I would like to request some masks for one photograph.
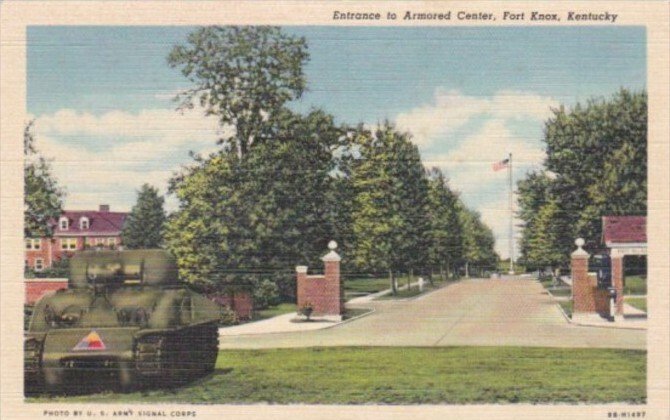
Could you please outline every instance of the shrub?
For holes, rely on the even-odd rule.
[[[269,280],[264,280],[256,286],[253,293],[254,305],[257,309],[264,309],[270,306],[276,306],[279,302],[279,289],[277,285],[273,282]]]
[[[299,308],[298,313],[306,317],[308,321],[309,321],[314,309],[312,304],[309,302],[307,302]]]
[[[219,324],[221,326],[228,326],[235,325],[239,324],[239,318],[236,312],[227,305],[221,307],[220,311]]]
[[[34,271],[31,267],[24,267],[24,278],[65,278],[69,277],[69,259],[67,256],[63,256],[62,258],[54,260],[51,267],[50,267],[38,272]]]

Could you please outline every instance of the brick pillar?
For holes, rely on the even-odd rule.
[[[623,256],[616,256],[611,258],[612,278],[612,285],[616,290],[615,313],[615,318],[622,318],[624,313],[623,279],[624,275],[624,271]]]
[[[337,244],[335,241],[331,241],[328,245],[330,252],[321,258],[324,263],[325,292],[328,300],[328,311],[335,314],[342,315],[344,314],[344,303],[342,291],[342,287],[340,277],[340,266],[341,258],[335,251]]]
[[[306,303],[307,295],[306,291],[307,285],[307,274],[308,266],[296,266],[296,274],[297,278],[296,287],[296,291],[297,305],[299,309]]]
[[[595,313],[596,310],[592,287],[588,274],[588,262],[589,254],[581,248],[585,241],[580,238],[575,241],[578,249],[571,254],[572,295],[573,303],[573,320],[578,313]]]

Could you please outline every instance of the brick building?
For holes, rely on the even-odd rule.
[[[97,247],[112,249],[121,245],[121,231],[128,213],[122,212],[112,212],[108,205],[100,205],[98,211],[64,211],[58,220],[53,220],[54,234],[52,238],[25,238],[25,266],[37,272],[52,266],[54,262],[65,256],[71,256],[74,252],[85,249]]]

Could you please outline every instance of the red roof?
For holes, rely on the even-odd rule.
[[[603,241],[605,244],[614,243],[647,243],[646,228],[646,216],[605,216],[602,218],[603,228]]]
[[[56,236],[81,235],[94,235],[98,234],[114,236],[115,235],[120,235],[126,217],[129,213],[121,212],[99,211],[65,211],[61,215],[68,218],[68,230],[62,230],[59,223],[57,223],[54,231]],[[85,217],[89,220],[89,229],[80,229],[80,220]]]

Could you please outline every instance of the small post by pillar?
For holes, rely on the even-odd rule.
[[[615,311],[614,315],[615,321],[619,321],[623,320],[624,310],[623,282],[624,274],[624,257],[622,256],[616,255],[611,257],[611,266],[612,286],[614,287],[616,294],[615,307]]]

